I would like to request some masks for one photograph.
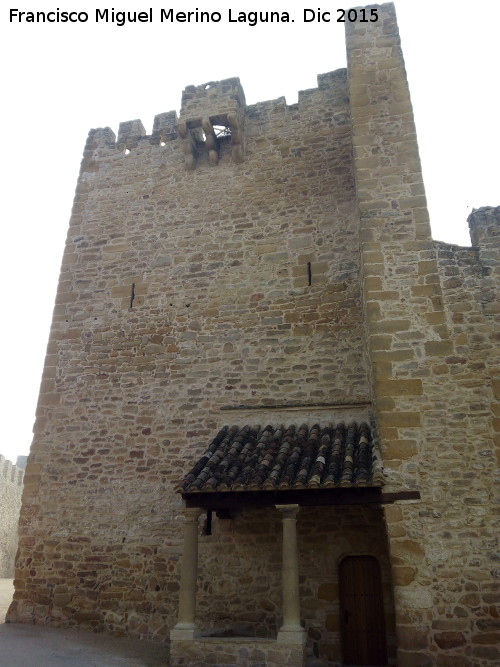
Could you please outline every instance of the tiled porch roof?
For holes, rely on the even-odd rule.
[[[285,427],[224,426],[211,443],[206,451],[182,482],[179,490],[184,493],[238,491],[272,491],[304,489],[324,489],[354,487],[381,487],[383,483],[382,463],[378,448],[374,442],[372,430],[366,422],[352,422],[347,425],[340,423],[323,427],[316,424],[310,428],[306,425]]]

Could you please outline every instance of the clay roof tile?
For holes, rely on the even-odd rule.
[[[209,445],[206,451],[184,478],[181,486],[182,492],[239,491],[285,489],[313,489],[341,487],[382,486],[384,482],[382,461],[375,432],[368,423],[352,421],[347,426],[341,422],[336,425],[328,424],[322,428],[318,423],[309,428],[306,424],[274,427],[269,425],[263,428],[246,426],[223,427]]]

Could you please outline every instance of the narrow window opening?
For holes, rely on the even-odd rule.
[[[166,142],[164,141],[160,141],[160,146],[164,147],[166,144]]]
[[[308,283],[309,286],[313,285],[312,284],[312,274],[311,261],[307,262]]]
[[[132,283],[131,290],[130,303],[129,307],[132,308],[135,297],[135,283]]]
[[[125,155],[129,155],[130,153],[130,149],[126,148],[125,147],[124,153]]]

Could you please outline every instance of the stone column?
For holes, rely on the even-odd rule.
[[[277,642],[282,643],[304,644],[306,640],[306,634],[300,623],[299,575],[298,570],[298,554],[296,528],[296,516],[299,510],[299,505],[275,505],[282,514],[283,533],[283,624],[278,633]]]
[[[181,576],[179,598],[178,621],[170,633],[170,639],[175,640],[186,640],[193,639],[196,635],[195,611],[196,603],[196,586],[198,563],[198,519],[203,510],[199,508],[185,508],[184,513],[184,541],[181,565]]]

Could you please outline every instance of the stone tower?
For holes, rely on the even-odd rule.
[[[319,76],[317,88],[300,92],[297,105],[279,99],[248,106],[237,78],[185,88],[180,111],[157,115],[149,137],[139,120],[121,123],[117,139],[109,128],[91,131],[85,148],[65,250],[37,412],[35,435],[26,471],[14,600],[8,613],[11,621],[75,626],[172,642],[171,664],[186,665],[209,655],[211,663],[318,664],[495,665],[500,657],[495,610],[497,583],[493,497],[500,373],[494,323],[497,317],[499,208],[480,209],[471,215],[473,248],[436,243],[431,236],[410,99],[393,4],[374,6],[377,21],[346,23],[347,69]],[[373,600],[373,610],[361,613],[357,594]],[[352,582],[366,580],[366,588],[356,594]]]

